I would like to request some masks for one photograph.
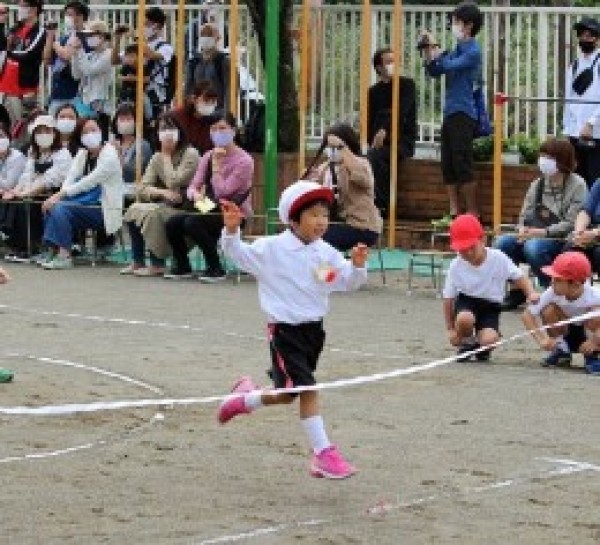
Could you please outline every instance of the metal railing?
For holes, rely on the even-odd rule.
[[[478,38],[483,49],[485,87],[490,106],[493,92],[500,91],[516,96],[539,97],[562,97],[566,69],[576,53],[572,29],[574,22],[583,15],[600,17],[600,8],[515,8],[483,8],[485,23]],[[311,9],[309,92],[307,119],[307,137],[310,143],[319,140],[325,128],[335,121],[346,120],[358,126],[361,31],[362,21],[361,6],[335,6]],[[420,29],[427,28],[437,36],[438,42],[451,47],[452,41],[447,22],[451,7],[405,6],[403,18],[403,74],[415,78],[418,92],[419,143],[434,143],[438,138],[444,102],[445,80],[433,81],[425,75],[415,46]],[[505,137],[521,134],[541,137],[560,134],[562,129],[562,106],[560,102],[514,102],[507,108],[503,131]],[[242,87],[254,88],[254,97],[264,93],[264,74],[257,41],[247,9],[242,7],[240,13],[240,62],[242,67]],[[377,6],[372,9],[372,41],[370,55],[379,47],[389,46],[392,24],[392,7]],[[137,15],[136,5],[93,5],[94,16],[107,21],[110,29],[124,23],[135,29]],[[194,50],[192,26],[197,24],[203,6],[186,6],[186,47],[188,54]],[[211,6],[227,46],[227,7]],[[168,13],[166,38],[175,43],[175,5],[160,5]],[[63,6],[47,5],[45,9],[45,21],[61,19]],[[297,29],[300,11],[298,7],[293,17]],[[372,70],[371,80],[375,82],[375,74]],[[46,81],[44,93],[49,89]],[[298,58],[296,46],[296,68]]]

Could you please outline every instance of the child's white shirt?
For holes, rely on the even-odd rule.
[[[478,298],[493,302],[501,303],[504,299],[506,282],[517,280],[523,277],[523,273],[512,261],[508,256],[498,249],[485,247],[486,256],[483,262],[478,266],[474,266],[459,255],[451,262],[447,274],[442,297],[449,299],[454,299],[460,294]]]
[[[348,291],[356,289],[367,281],[367,268],[357,268],[337,250],[321,239],[305,244],[288,229],[280,234],[261,238],[250,244],[242,242],[239,231],[231,236],[224,227],[221,242],[225,255],[234,261],[237,266],[255,276],[258,284],[260,306],[267,315],[270,322],[297,324],[321,320],[329,310],[329,295],[335,291]],[[331,283],[319,279],[320,273],[324,269],[334,270],[335,278]]]
[[[555,304],[564,313],[567,318],[571,318],[579,316],[600,307],[600,290],[586,283],[581,296],[574,300],[568,300],[566,297],[557,295],[551,285],[541,296],[538,302],[528,306],[529,312],[534,316],[539,316],[544,308],[550,304]]]

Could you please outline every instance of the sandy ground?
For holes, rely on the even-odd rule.
[[[215,420],[215,405],[167,409],[164,421],[154,419],[155,409],[124,410],[58,417],[0,416],[0,544],[203,544],[213,543],[398,544],[467,543],[507,544],[600,543],[600,381],[578,371],[547,371],[538,366],[540,353],[527,339],[498,350],[491,364],[454,364],[397,379],[324,393],[323,412],[332,438],[361,471],[355,478],[337,483],[308,476],[308,449],[294,407],[269,408],[220,427]],[[226,393],[237,376],[245,372],[264,382],[268,355],[255,284],[249,279],[209,286],[196,283],[118,277],[115,267],[82,267],[66,272],[43,271],[25,266],[12,266],[13,283],[0,288],[0,319],[3,339],[0,364],[16,371],[15,383],[0,386],[1,406],[34,405],[165,397],[195,397]],[[374,273],[367,288],[355,294],[334,297],[326,325],[328,340],[319,371],[320,381],[385,371],[448,356],[451,352],[445,341],[439,300],[425,290],[407,298],[404,280],[396,275],[385,288]],[[505,336],[520,331],[519,316],[511,313],[502,319]],[[112,371],[120,376],[101,375],[99,370]]]

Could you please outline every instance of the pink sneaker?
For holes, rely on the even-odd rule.
[[[313,454],[310,470],[311,475],[315,477],[323,477],[331,479],[342,479],[350,477],[358,471],[347,462],[338,450],[336,446],[332,445],[318,454]]]
[[[237,397],[223,401],[218,412],[218,419],[221,424],[224,424],[236,416],[242,414],[248,414],[252,412],[245,407],[244,398],[242,395]],[[233,393],[245,393],[257,389],[253,383],[250,377],[241,377],[234,385],[231,391]]]

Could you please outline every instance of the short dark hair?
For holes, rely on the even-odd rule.
[[[471,36],[473,37],[478,34],[483,24],[483,17],[482,13],[478,7],[474,2],[467,1],[465,2],[461,2],[454,10],[451,15],[458,20],[464,23],[472,23]]]
[[[79,118],[79,114],[76,107],[71,103],[64,103],[59,106],[56,110],[54,116],[55,119],[58,119],[58,115],[64,110],[68,109],[72,110],[75,114],[77,121]]]
[[[112,119],[111,126],[111,130],[117,139],[120,139],[122,135],[119,134],[117,128],[117,120],[120,116],[125,115],[131,115],[136,121],[136,108],[133,102],[126,101],[120,104],[116,110]]]
[[[124,54],[128,55],[129,54],[134,54],[138,55],[139,51],[139,47],[137,43],[131,43],[126,46],[124,50]]]
[[[78,15],[83,16],[84,21],[88,20],[90,13],[89,7],[81,1],[77,0],[71,0],[65,4],[64,11],[68,9],[72,9]]]
[[[235,117],[231,112],[223,110],[216,110],[211,116],[210,125],[214,124],[220,121],[224,121],[234,129],[237,129],[237,121]]]
[[[293,211],[293,213],[289,216],[289,220],[294,222],[299,223],[302,213],[307,209],[315,205],[319,204],[330,210],[330,204],[327,200],[323,199],[317,199],[313,200],[310,200],[304,203]]]
[[[164,12],[161,8],[155,6],[151,8],[146,11],[146,20],[157,24],[162,27],[164,27],[166,20],[166,16]]]
[[[218,93],[210,80],[200,80],[193,85],[190,95],[197,97],[212,98],[218,99]]]
[[[557,166],[559,171],[565,174],[570,174],[575,171],[577,164],[574,146],[566,139],[549,138],[541,144],[539,152],[549,156],[556,160]]]
[[[25,0],[25,3],[30,7],[38,8],[37,9],[37,14],[38,16],[42,13],[43,9],[43,0]]]
[[[382,65],[382,61],[383,55],[388,53],[392,53],[392,50],[388,47],[386,47],[376,50],[373,56],[373,67],[374,67],[376,71],[378,67]]]
[[[160,115],[157,121],[156,126],[156,138],[159,142],[158,135],[161,125],[165,125],[168,127],[176,128],[179,133],[179,138],[176,147],[176,152],[178,153],[183,151],[189,144],[188,140],[187,135],[177,117],[170,110]]]
[[[353,127],[347,123],[337,123],[326,129],[324,133],[320,150],[321,152],[327,145],[327,136],[332,135],[337,136],[348,148],[354,155],[361,156],[361,149],[359,137]]]

